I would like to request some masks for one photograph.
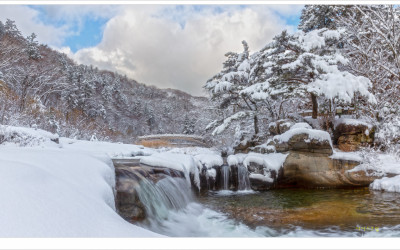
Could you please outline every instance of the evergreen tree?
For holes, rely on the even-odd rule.
[[[195,125],[194,121],[189,118],[188,115],[185,115],[183,131],[182,133],[185,134],[189,134],[187,135],[194,134],[195,132]]]
[[[209,80],[204,87],[209,93],[211,95],[211,99],[217,103],[217,108],[224,110],[225,118],[212,122],[213,126],[220,125],[214,130],[213,134],[217,134],[222,132],[235,120],[239,120],[249,116],[253,117],[253,124],[254,134],[258,134],[259,130],[258,125],[258,105],[250,96],[242,92],[244,89],[253,84],[249,79],[252,61],[249,55],[249,47],[246,41],[242,41],[243,51],[244,52],[240,53],[229,52],[225,54],[227,58],[223,65],[222,71]]]
[[[352,5],[306,5],[302,10],[300,19],[300,23],[298,29],[304,32],[308,32],[314,30],[325,28],[334,30],[338,28],[338,17],[346,17],[351,11]]]
[[[36,37],[37,37],[35,33],[33,33],[25,39],[27,39],[27,46],[26,51],[28,55],[29,59],[36,60],[42,58],[39,51],[39,45],[37,41],[35,41]]]

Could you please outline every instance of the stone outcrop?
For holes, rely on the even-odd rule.
[[[270,146],[274,146],[276,151],[277,152],[298,151],[302,152],[317,153],[329,155],[333,153],[331,142],[327,139],[322,140],[320,139],[314,139],[310,137],[308,133],[301,133],[293,135],[288,141],[281,141],[278,139],[271,140],[268,144]]]
[[[283,166],[282,173],[278,178],[276,186],[279,188],[288,187],[299,187],[322,188],[358,187],[367,186],[378,177],[367,176],[365,171],[347,172],[361,163],[354,160],[333,159],[325,154],[311,153],[306,152],[292,151],[288,156]]]
[[[270,123],[268,127],[269,131],[271,135],[277,135],[282,134],[289,130],[294,124],[295,123],[290,120],[286,119],[282,119],[275,122]]]
[[[334,136],[334,143],[337,144],[339,149],[347,152],[359,150],[361,146],[365,146],[370,145],[374,142],[375,128],[368,124],[354,120],[346,119],[348,120],[341,120],[337,121],[335,125]]]

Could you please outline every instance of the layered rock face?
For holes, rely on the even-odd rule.
[[[367,145],[371,145],[374,141],[375,128],[369,124],[355,120],[347,119],[340,119],[335,123],[334,138],[334,142],[337,144],[339,149],[343,151],[348,152],[359,150],[361,146]]]

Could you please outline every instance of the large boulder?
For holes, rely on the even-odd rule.
[[[360,163],[358,159],[353,157],[351,158],[343,158],[333,156],[329,157],[325,154],[301,152],[291,151],[284,163],[282,172],[279,176],[276,184],[278,188],[287,187],[327,188],[358,187],[367,186],[378,177],[369,176],[363,171],[348,172]]]
[[[274,136],[273,140],[267,143],[269,147],[270,146],[274,146],[277,152],[296,151],[313,153],[317,153],[329,155],[333,154],[331,139],[329,133],[319,130],[312,129],[308,124],[304,123],[299,123],[292,126],[291,129],[280,135]]]
[[[335,122],[334,137],[334,143],[337,144],[339,149],[347,152],[359,150],[361,146],[365,146],[370,145],[374,142],[375,128],[371,125],[361,121],[352,119],[347,119],[341,118],[343,119],[339,119]]]

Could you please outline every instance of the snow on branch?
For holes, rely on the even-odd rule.
[[[251,112],[247,112],[241,111],[242,112],[238,112],[231,116],[225,119],[224,120],[222,124],[220,126],[216,127],[212,133],[213,136],[221,133],[227,129],[230,125],[232,122],[232,121],[241,119],[249,115],[250,113]]]

